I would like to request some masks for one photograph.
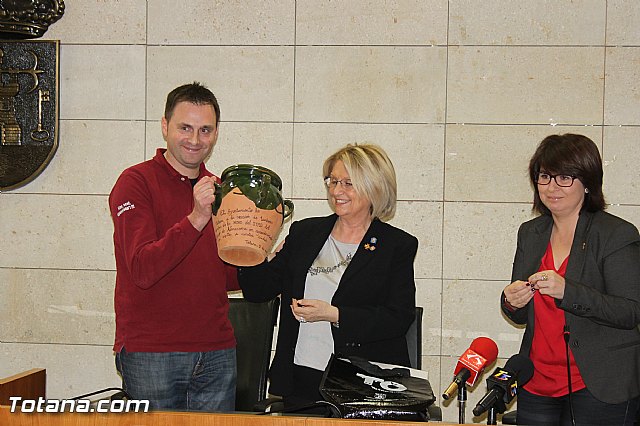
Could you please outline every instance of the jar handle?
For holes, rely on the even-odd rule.
[[[283,220],[290,216],[293,213],[294,209],[294,205],[292,201],[288,200],[283,200],[284,211],[283,212]]]
[[[214,188],[215,186],[214,193],[215,199],[213,203],[212,204],[212,213],[214,216],[218,214],[217,213],[221,205],[222,197],[222,186],[214,181]]]

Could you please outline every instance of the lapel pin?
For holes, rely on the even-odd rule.
[[[377,238],[375,237],[371,237],[370,242],[364,244],[364,248],[365,250],[374,251],[376,248]]]

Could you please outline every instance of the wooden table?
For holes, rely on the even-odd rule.
[[[333,419],[309,417],[245,414],[228,414],[185,412],[164,412],[160,411],[143,413],[34,413],[10,412],[10,406],[0,406],[0,425],[13,426],[263,426],[348,426],[352,425],[375,426],[381,426],[391,424],[395,426],[424,426],[426,423],[414,422],[391,422],[356,420]],[[434,422],[434,424],[451,426],[455,423],[448,423]]]

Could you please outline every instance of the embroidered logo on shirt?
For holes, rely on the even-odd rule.
[[[124,213],[125,212],[129,210],[135,209],[135,205],[129,201],[126,202],[122,204],[117,207],[117,215],[118,217]]]

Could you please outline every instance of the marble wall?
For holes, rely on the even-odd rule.
[[[285,195],[296,203],[295,219],[328,213],[321,177],[322,160],[342,144],[373,141],[386,148],[397,168],[400,206],[392,223],[416,235],[421,242],[415,265],[419,304],[424,307],[423,364],[438,395],[449,382],[457,359],[475,337],[485,335],[499,343],[499,365],[517,351],[522,331],[508,323],[499,311],[497,298],[509,279],[518,224],[531,217],[531,194],[526,175],[527,160],[540,140],[550,133],[580,132],[589,136],[600,146],[605,164],[605,191],[610,210],[640,226],[640,97],[640,3],[632,0],[531,0],[523,3],[504,0],[267,0],[254,2],[194,0],[67,0],[65,16],[50,28],[44,39],[60,39],[60,145],[50,165],[37,179],[22,188],[0,194],[0,378],[35,366],[48,369],[48,396],[64,399],[119,383],[113,363],[113,292],[115,269],[107,196],[122,169],[151,157],[162,141],[159,123],[166,93],[179,84],[196,80],[207,84],[218,96],[222,110],[219,142],[208,164],[217,173],[232,163],[257,163],[273,169],[283,178]],[[472,408],[485,391],[483,384],[469,390],[469,404]],[[444,407],[445,420],[458,421],[456,400]]]

